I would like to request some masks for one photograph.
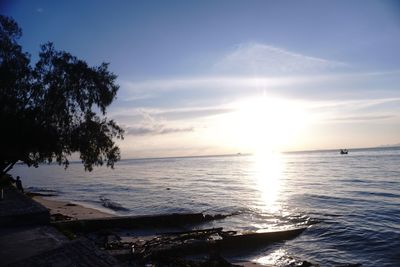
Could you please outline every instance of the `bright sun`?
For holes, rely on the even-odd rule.
[[[294,145],[299,133],[305,128],[308,118],[304,108],[298,102],[274,98],[263,97],[246,100],[235,104],[234,107],[235,111],[230,113],[228,117],[225,117],[220,128],[224,128],[224,133],[229,132],[230,138],[229,142],[257,154],[275,150],[282,150]]]

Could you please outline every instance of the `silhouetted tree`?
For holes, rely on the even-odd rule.
[[[84,61],[78,59],[67,52],[55,50],[52,43],[48,43],[42,46],[38,62],[34,65],[30,65],[30,55],[23,52],[17,41],[21,36],[22,32],[17,23],[11,18],[0,15],[0,159],[0,174],[7,173],[18,160],[28,165],[37,167],[39,163],[57,161],[60,165],[69,166],[68,158],[73,152],[78,152],[86,170],[92,171],[93,166],[105,164],[112,167],[120,158],[120,152],[112,138],[123,138],[123,130],[113,120],[109,120],[105,117],[107,108],[115,98],[119,87],[115,84],[116,76],[108,70],[108,64],[104,63],[96,67],[91,67]]]

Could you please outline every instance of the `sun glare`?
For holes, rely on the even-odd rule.
[[[225,126],[230,127],[231,142],[238,144],[238,146],[257,154],[263,154],[267,151],[278,151],[288,149],[296,143],[298,134],[304,129],[307,123],[308,116],[303,107],[298,102],[261,96],[263,97],[255,98],[240,102],[234,105],[235,112],[231,113],[230,117],[225,122]]]
[[[253,158],[252,175],[254,179],[255,190],[259,192],[261,198],[254,204],[265,212],[275,212],[280,210],[279,197],[284,186],[284,179],[282,179],[284,164],[284,159],[279,151],[289,149],[297,143],[302,141],[303,131],[311,120],[306,111],[306,105],[299,102],[262,96],[263,97],[249,99],[237,103],[232,106],[235,111],[220,117],[215,122],[215,135],[219,135],[219,141],[241,151],[252,152]]]

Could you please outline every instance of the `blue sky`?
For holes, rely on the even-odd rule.
[[[400,143],[400,51],[400,3],[396,1],[361,1],[92,1],[1,1],[1,13],[12,16],[23,29],[22,46],[35,57],[41,44],[51,40],[58,49],[66,50],[95,65],[105,61],[111,63],[110,67],[117,75],[121,87],[117,100],[109,110],[109,116],[114,118],[127,129],[127,138],[120,144],[125,157],[185,155],[232,153],[239,151],[251,152],[262,142],[264,149],[294,150],[370,146]]]

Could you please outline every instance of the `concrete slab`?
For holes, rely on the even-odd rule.
[[[96,248],[93,243],[86,239],[80,239],[71,241],[57,248],[45,252],[30,258],[16,262],[6,266],[13,267],[21,266],[28,267],[39,267],[43,266],[60,267],[74,266],[91,267],[99,267],[120,266],[117,260],[106,253]]]
[[[53,227],[49,226],[24,226],[26,227],[4,228],[0,230],[0,266],[5,266],[11,263],[16,262],[31,257],[60,246],[70,241]]]
[[[50,214],[47,208],[36,202],[27,196],[18,191],[12,186],[3,187],[4,191],[4,199],[0,201],[0,227],[12,227],[24,225],[29,225],[48,224],[50,221]]]
[[[87,239],[71,241],[50,224],[50,217],[48,209],[18,191],[14,187],[10,186],[4,188],[4,199],[0,201],[0,267],[7,266],[50,266],[54,267],[75,266],[105,266],[119,266],[118,261],[106,253],[100,250],[92,243]]]

